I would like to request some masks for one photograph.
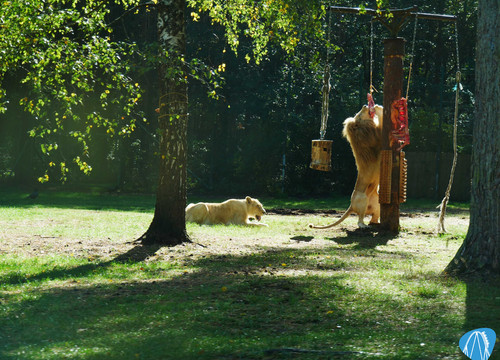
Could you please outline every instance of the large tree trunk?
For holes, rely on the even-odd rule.
[[[467,236],[455,257],[447,267],[446,272],[455,274],[480,272],[500,274],[500,149],[500,134],[499,130],[500,106],[500,33],[499,14],[500,10],[498,0],[479,0],[476,57],[476,113],[473,134],[473,148],[471,210],[470,224]]]
[[[190,241],[186,232],[185,219],[186,193],[187,137],[187,108],[188,104],[186,70],[184,63],[186,44],[186,38],[184,10],[186,6],[185,0],[160,0],[157,5],[158,13],[158,31],[162,63],[159,68],[160,98],[159,102],[160,160],[159,180],[154,217],[148,230],[140,239],[143,244],[161,244],[171,246]]]

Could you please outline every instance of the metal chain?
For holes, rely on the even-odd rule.
[[[329,101],[330,83],[330,69],[329,64],[325,64],[322,94],[323,92],[322,101],[322,111],[321,118],[320,139],[322,140],[324,139],[326,132],[328,116]]]
[[[330,41],[331,20],[332,14],[331,16],[331,11],[332,10],[328,9],[328,18],[327,37],[327,42],[328,40],[327,47],[327,63],[329,63],[329,57],[331,44]],[[330,8],[330,1],[329,3],[328,2]]]
[[[328,118],[329,98],[329,93],[331,88],[330,81],[330,67],[329,63],[330,41],[331,17],[331,12],[328,8],[328,16],[327,39],[327,47],[326,62],[324,70],[324,74],[322,92],[322,111],[321,116],[320,139],[324,140],[326,132]]]

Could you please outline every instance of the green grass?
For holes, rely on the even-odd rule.
[[[440,236],[434,234],[437,220],[435,209],[401,218],[402,231],[396,238],[374,231],[357,231],[353,216],[339,227],[328,231],[307,229],[308,223],[326,223],[332,220],[321,215],[293,216],[270,215],[263,218],[269,228],[248,228],[236,226],[202,226],[187,224],[193,243],[170,248],[142,248],[129,243],[143,233],[151,220],[154,201],[150,196],[59,193],[42,193],[35,202],[27,203],[22,192],[8,192],[0,206],[0,359],[367,359],[465,359],[457,347],[461,334],[478,327],[490,327],[500,332],[500,285],[498,280],[465,282],[443,276],[441,272],[456,252],[467,231],[467,218],[463,204],[445,220],[451,233]],[[287,200],[261,199],[267,208],[289,207],[311,209],[318,200]],[[322,200],[319,207],[343,209],[347,199]],[[407,208],[433,208],[422,203]],[[136,260],[122,260],[124,254],[133,255]],[[490,359],[498,357],[497,349]]]
[[[109,193],[100,189],[91,189],[85,192],[78,192],[41,190],[38,198],[34,201],[26,198],[31,191],[24,191],[18,188],[0,188],[0,206],[21,208],[46,207],[94,210],[108,210],[131,211],[150,212],[154,210],[155,199],[154,195],[126,194]],[[349,197],[301,198],[282,198],[258,197],[267,209],[281,208],[302,209],[308,210],[335,209],[341,211],[346,209],[349,204]],[[401,211],[411,211],[417,209],[437,211],[436,208],[442,200],[416,199],[410,199],[407,203],[401,204]],[[220,196],[188,196],[188,202],[197,202],[201,201],[218,202],[224,201],[228,197]],[[450,202],[447,208],[452,211],[468,211],[468,203]]]

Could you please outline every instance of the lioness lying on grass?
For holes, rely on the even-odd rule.
[[[266,213],[266,212],[261,203],[256,199],[247,196],[245,199],[230,199],[221,203],[203,203],[189,204],[186,208],[186,221],[191,222],[195,222],[199,224],[210,225],[219,224],[230,225],[228,224],[255,226],[268,226],[267,224],[256,222],[251,222],[248,218],[254,218],[260,222],[262,215]]]

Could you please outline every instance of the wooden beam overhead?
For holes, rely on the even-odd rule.
[[[377,10],[366,8],[354,8],[348,7],[330,6],[329,10],[333,12],[361,15],[368,15],[373,17],[384,25],[390,32],[393,37],[397,37],[397,34],[406,23],[410,17],[417,17],[420,19],[424,19],[444,21],[457,21],[457,17],[452,15],[433,14],[425,13],[420,13],[417,6],[401,9]]]
[[[395,15],[406,13],[409,15],[413,16],[417,15],[418,19],[423,19],[445,21],[457,21],[457,17],[453,15],[424,13],[418,12],[418,7],[416,6],[404,9],[375,10],[368,8],[357,8],[334,6],[330,6],[329,10],[333,12],[346,13],[356,14],[361,15],[368,15],[378,17],[380,17],[391,13]]]

